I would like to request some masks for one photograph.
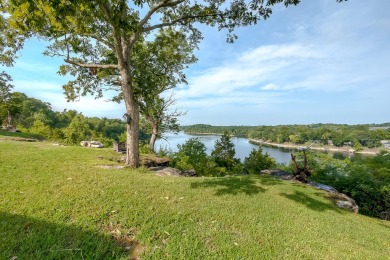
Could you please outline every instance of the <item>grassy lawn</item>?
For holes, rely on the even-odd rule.
[[[41,136],[37,134],[26,133],[18,132],[10,132],[0,128],[0,138],[3,139],[15,140],[32,139],[29,141],[38,140],[42,140],[45,139]]]
[[[255,176],[214,178],[188,178],[160,177],[143,169],[102,169],[98,165],[117,165],[116,159],[120,156],[109,149],[92,149],[79,147],[57,146],[47,142],[18,142],[0,139],[0,259],[10,259],[16,255],[19,259],[125,259],[138,256],[143,259],[348,259],[390,259],[390,223],[337,209],[323,197],[323,192],[306,186]]]

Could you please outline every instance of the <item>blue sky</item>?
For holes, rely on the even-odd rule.
[[[387,13],[390,8],[390,1],[376,0],[353,0],[343,3],[338,3],[334,0],[303,0],[299,6],[286,8],[282,5],[276,7],[273,14],[269,20],[260,22],[255,26],[237,29],[236,33],[239,37],[234,44],[226,44],[226,32],[204,26],[200,27],[205,37],[195,54],[199,60],[186,71],[189,84],[185,86],[178,86],[175,90],[178,101],[177,106],[188,112],[181,120],[181,124],[205,123],[215,125],[268,125],[291,124],[332,123],[358,124],[390,122],[390,17]],[[124,114],[124,105],[97,100],[92,97],[81,98],[78,102],[67,103],[62,92],[62,85],[68,80],[56,73],[62,60],[43,56],[45,42],[31,39],[20,53],[20,58],[12,68],[4,68],[14,79],[15,90],[51,103],[55,110],[76,109],[88,116],[119,118]]]

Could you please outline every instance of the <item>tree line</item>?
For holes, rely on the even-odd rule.
[[[38,99],[29,97],[25,94],[20,92],[14,92],[9,95],[7,102],[0,100],[0,117],[4,123],[9,123],[4,121],[8,116],[8,112],[12,118],[12,124],[20,131],[40,135],[43,139],[62,142],[66,144],[77,144],[84,140],[97,140],[107,145],[111,145],[113,141],[118,141],[123,140],[126,126],[123,120],[117,119],[100,118],[94,117],[87,117],[75,110],[53,111],[50,103],[44,102]]]
[[[327,145],[331,144],[340,147],[346,145],[353,147],[356,151],[365,147],[372,148],[381,147],[381,140],[390,140],[390,123],[383,124],[365,124],[357,125],[335,124],[322,124],[300,125],[259,126],[213,126],[205,124],[199,124],[187,126],[182,126],[181,129],[186,133],[192,134],[196,133],[209,134],[221,134],[225,131],[229,131],[232,135],[262,140],[274,143],[281,143],[290,142],[296,144],[302,144],[315,143]]]
[[[89,118],[74,110],[65,110],[62,112],[54,112],[51,107],[50,103],[29,97],[23,93],[19,92],[12,92],[14,86],[10,83],[13,79],[4,71],[0,73],[0,112],[1,126],[4,128],[13,128],[17,125],[18,130],[21,131],[40,135],[43,139],[59,141],[69,144],[74,144],[78,143],[82,140],[98,140],[107,145],[111,145],[114,141],[126,142],[127,137],[125,133],[127,120],[131,120],[126,113],[123,120],[92,117],[94,118]],[[144,100],[140,100],[141,110],[139,131],[137,138],[148,151],[154,152],[156,139],[161,137],[162,133],[168,131],[178,131],[179,125],[177,121],[178,117],[184,114],[180,109],[172,107],[177,103],[173,93],[167,97],[160,97],[161,92],[167,88],[163,88],[155,92],[149,93],[150,97],[146,101],[146,95],[144,95]],[[157,96],[152,98],[152,94]]]

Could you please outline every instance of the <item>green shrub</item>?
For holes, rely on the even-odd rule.
[[[150,148],[148,144],[142,144],[142,142],[139,146],[139,150],[140,154],[150,154],[154,152],[150,149]]]
[[[258,150],[253,149],[249,155],[249,156],[244,159],[244,162],[243,167],[246,172],[250,174],[259,174],[261,170],[268,169],[270,169],[276,167],[276,163],[274,159],[272,158],[267,154],[264,155],[261,147],[260,146]]]
[[[234,159],[235,153],[234,144],[231,142],[229,133],[228,132],[224,132],[220,139],[215,142],[214,148],[212,152],[211,151],[211,156],[214,161],[218,167],[225,167],[229,173],[230,172],[231,172],[236,165],[240,164],[240,160],[235,158]]]
[[[206,148],[204,144],[197,138],[191,138],[181,145],[178,145],[178,151],[172,155],[172,164],[176,167],[182,170],[188,170],[193,169],[200,175],[214,175],[211,169],[215,168],[213,164],[210,160],[206,152]]]
[[[334,159],[329,156],[318,155],[322,157],[319,161],[317,169],[315,170],[311,179],[318,182],[332,186],[340,192],[344,193],[354,199],[358,205],[360,213],[369,216],[378,217],[381,212],[390,210],[390,155],[387,153],[382,153],[376,156],[358,159],[351,161],[349,159],[341,160]]]

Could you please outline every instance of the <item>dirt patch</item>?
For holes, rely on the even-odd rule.
[[[135,227],[129,228],[127,229],[114,224],[111,221],[110,224],[107,226],[103,228],[105,232],[109,232],[113,240],[128,252],[130,259],[134,260],[139,259],[140,259],[139,256],[146,250],[146,246],[142,245],[139,241],[135,240],[135,236],[138,231]]]

